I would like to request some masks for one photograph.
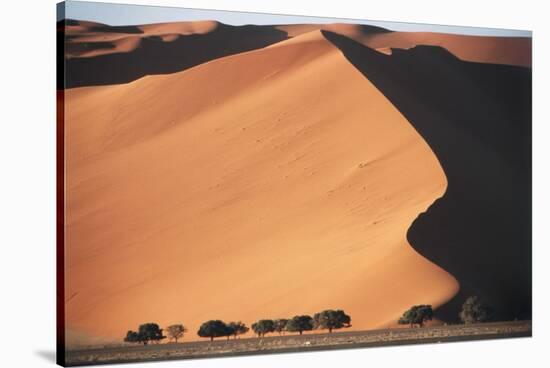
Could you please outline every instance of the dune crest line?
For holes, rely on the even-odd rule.
[[[531,318],[531,129],[531,70],[523,67],[461,61],[442,47],[418,46],[409,50],[393,50],[392,55],[384,55],[336,33],[323,31],[323,35],[342,51],[344,56],[395,105],[430,146],[442,165],[448,180],[447,192],[414,221],[407,234],[409,241],[417,251],[455,276],[461,286],[460,293],[439,311],[444,318],[453,321],[457,319],[459,308],[467,295],[480,295],[496,306],[496,318],[506,320]]]

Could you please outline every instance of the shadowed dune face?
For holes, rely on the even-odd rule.
[[[452,276],[411,249],[405,235],[414,219],[444,193],[447,181],[435,155],[402,114],[318,31],[268,48],[221,58],[175,74],[150,76],[122,85],[77,88],[66,91],[67,148],[66,195],[67,272],[66,305],[69,337],[92,340],[91,336],[118,339],[141,322],[154,321],[162,325],[181,321],[190,329],[186,339],[195,339],[199,324],[207,319],[241,320],[249,325],[258,319],[286,317],[340,307],[352,316],[352,329],[363,330],[392,324],[411,304],[424,303],[440,306],[456,295],[458,285]]]
[[[472,63],[460,61],[444,49],[436,47],[416,47],[407,51],[394,50],[391,56],[383,55],[335,33],[325,32],[325,36],[342,51],[346,58],[398,108],[433,149],[447,175],[448,185],[445,195],[414,221],[408,232],[408,239],[417,251],[455,276],[461,286],[461,293],[438,312],[448,320],[456,320],[460,305],[468,295],[479,295],[488,299],[501,319],[530,318],[531,312],[531,69],[519,67]]]
[[[526,67],[530,67],[532,62],[532,43],[531,38],[513,37],[487,37],[423,32],[394,32],[392,33],[385,33],[375,34],[368,38],[366,42],[362,42],[358,39],[354,39],[374,49],[385,48],[409,49],[418,46],[437,46],[442,47],[461,60],[482,63],[513,65]]]

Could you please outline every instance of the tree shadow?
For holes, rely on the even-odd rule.
[[[394,104],[424,139],[438,158],[448,180],[448,188],[443,197],[434,202],[426,212],[419,215],[408,230],[408,240],[415,250],[453,275],[460,284],[460,293],[438,310],[439,317],[449,321],[456,320],[461,304],[468,295],[478,295],[488,300],[494,307],[497,319],[531,318],[532,298],[531,172],[531,69],[513,66],[475,63],[459,60],[442,47],[418,46],[408,50],[392,49],[392,55],[384,55],[341,35],[324,31],[324,36],[338,48],[348,60]]]

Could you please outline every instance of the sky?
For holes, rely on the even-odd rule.
[[[234,25],[253,24],[261,25],[266,24],[326,23],[348,23],[372,25],[396,31],[409,31],[436,32],[474,35],[497,36],[531,37],[531,31],[469,27],[379,21],[303,16],[282,15],[246,12],[240,12],[213,10],[193,9],[174,7],[119,4],[79,1],[67,0],[65,10],[65,18],[72,19],[93,21],[110,25],[135,25],[168,22],[203,20],[216,20],[226,24]],[[63,18],[62,12],[58,12],[58,20]]]

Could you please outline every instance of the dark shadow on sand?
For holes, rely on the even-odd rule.
[[[426,141],[440,161],[448,181],[447,193],[414,221],[407,233],[408,241],[418,252],[456,277],[461,287],[459,295],[438,310],[439,317],[449,321],[456,320],[461,305],[469,294],[486,297],[496,310],[496,318],[504,320],[530,318],[532,305],[531,298],[532,243],[531,230],[531,69],[522,67],[466,62],[459,60],[442,47],[418,46],[409,50],[394,50],[392,55],[383,55],[350,39],[331,32],[323,32],[324,36],[342,51],[343,55],[394,104]]]
[[[65,82],[61,73],[57,89],[127,83],[147,75],[166,74],[182,71],[205,62],[218,58],[257,49],[287,39],[287,33],[274,28],[251,25],[241,26],[233,26],[221,24],[214,31],[204,34],[197,34],[182,36],[173,41],[163,41],[160,37],[152,36],[143,38],[139,46],[131,52],[121,52],[90,57],[66,59]],[[96,43],[92,42],[76,45],[67,42],[65,46],[69,49],[82,48],[89,51],[101,48],[113,48],[108,42]],[[58,26],[58,38],[60,34]]]

